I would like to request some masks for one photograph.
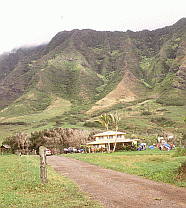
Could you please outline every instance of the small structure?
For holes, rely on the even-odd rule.
[[[4,155],[5,150],[7,152],[12,148],[8,145],[5,144],[1,146],[1,150],[3,157]]]
[[[160,143],[164,143],[165,141],[164,137],[158,137],[158,142]]]
[[[112,131],[109,131],[98,134],[94,135],[94,136],[96,139],[96,141],[88,143],[86,144],[92,148],[107,148],[111,150],[115,149],[114,148],[114,144],[116,143],[116,147],[130,145],[134,144],[138,145],[137,144],[138,139],[125,139],[125,134],[127,133],[121,132]],[[117,139],[116,137],[117,134]]]
[[[174,135],[168,135],[167,138],[168,141],[172,141],[174,137]]]

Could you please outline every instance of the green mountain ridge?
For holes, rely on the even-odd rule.
[[[2,54],[0,57],[0,98],[1,122],[6,121],[6,118],[35,114],[40,113],[48,108],[58,98],[70,101],[75,112],[76,107],[85,108],[87,112],[94,114],[96,112],[114,107],[116,105],[122,105],[139,100],[154,99],[157,103],[170,106],[184,106],[186,102],[186,18],[183,18],[173,25],[168,27],[151,31],[146,30],[138,32],[134,32],[130,31],[124,32],[95,31],[90,29],[80,30],[65,31],[57,33],[48,44],[40,46],[28,48],[21,48],[9,54]]]

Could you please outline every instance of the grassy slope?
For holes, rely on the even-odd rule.
[[[54,98],[52,103],[48,108],[43,111],[34,114],[30,114],[22,116],[13,117],[10,115],[6,117],[1,117],[0,123],[1,122],[18,122],[22,121],[27,123],[28,124],[27,126],[13,125],[5,125],[1,126],[1,130],[0,139],[1,140],[5,137],[12,134],[13,133],[19,131],[24,132],[28,132],[37,131],[48,128],[54,128],[55,124],[55,122],[51,121],[52,122],[47,121],[52,118],[63,114],[64,112],[69,110],[71,105],[72,104],[68,101],[61,98]]]
[[[80,192],[79,188],[73,182],[66,178],[61,176],[60,174],[56,172],[49,166],[47,168],[48,183],[43,185],[40,181],[40,171],[39,158],[34,158],[29,156],[25,156],[21,157],[13,155],[5,155],[4,157],[0,156],[0,165],[1,169],[0,174],[0,182],[1,186],[0,191],[0,201],[1,207],[12,207],[16,208],[23,207],[53,207],[51,206],[60,207],[101,207],[99,204],[91,200],[86,196]]]
[[[86,154],[69,154],[66,156],[76,158],[76,159],[91,163],[99,166],[117,171],[131,174],[136,175],[156,181],[161,182],[167,183],[182,187],[186,187],[186,180],[180,181],[177,178],[177,170],[181,163],[184,161],[185,157],[173,157],[174,151],[160,151],[158,148],[153,150],[140,151],[132,152],[117,152],[110,154],[106,153]]]
[[[180,136],[180,132],[184,131],[185,126],[184,125],[185,106],[165,106],[156,102],[156,99],[147,100],[143,101],[143,100],[136,103],[132,102],[125,104],[120,104],[116,105],[111,108],[104,111],[98,111],[91,115],[93,116],[97,115],[98,116],[105,112],[114,113],[117,111],[120,114],[121,120],[119,124],[119,129],[126,132],[128,138],[133,133],[138,136],[142,139],[146,137],[155,137],[157,133],[162,132],[173,133],[179,137]],[[147,112],[151,115],[142,115]],[[162,117],[165,121],[163,122],[161,121]],[[95,116],[91,120],[95,120]]]
[[[128,138],[133,133],[137,135],[142,139],[148,137],[154,137],[159,132],[167,131],[175,134],[180,138],[180,132],[184,131],[184,126],[185,106],[164,106],[160,104],[156,103],[155,98],[150,100],[142,101],[138,103],[133,103],[116,105],[107,111],[113,113],[117,110],[121,117],[121,121],[119,124],[119,129],[122,131],[126,131]],[[93,113],[91,118],[90,116],[85,114],[86,110],[90,107],[88,105],[83,111],[82,108],[74,107],[69,101],[59,98],[55,98],[52,103],[46,110],[39,112],[35,114],[30,114],[23,116],[13,117],[10,115],[6,117],[1,117],[0,122],[25,122],[29,124],[28,126],[22,125],[5,125],[1,126],[0,139],[1,141],[7,136],[11,135],[15,132],[19,131],[26,132],[38,131],[44,129],[51,128],[55,128],[56,123],[59,119],[63,123],[59,127],[66,128],[73,128],[71,127],[83,128],[84,120],[90,120],[92,121],[96,119]],[[151,115],[142,115],[143,111],[148,111],[152,113]],[[162,123],[156,119],[164,117],[166,121]],[[101,115],[105,111],[97,111],[96,114],[97,116]],[[74,120],[74,126],[69,121]]]

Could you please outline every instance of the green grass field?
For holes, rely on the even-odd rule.
[[[28,207],[64,207],[68,208],[75,207],[102,207],[99,203],[92,200],[81,192],[76,184],[61,175],[53,170],[50,166],[47,167],[48,183],[43,185],[40,181],[40,169],[39,158],[34,157],[30,156],[24,156],[20,157],[15,155],[6,155],[4,156],[0,156],[0,207],[9,207],[13,208]]]
[[[107,153],[75,154],[67,154],[66,157],[73,157],[77,159],[97,165],[106,168],[111,169],[115,171],[123,172],[160,182],[172,184],[176,186],[182,187],[186,187],[186,180],[180,181],[177,177],[178,174],[177,169],[186,158],[186,157],[174,157],[175,150],[169,151],[161,151],[158,149],[152,149],[154,150],[139,151],[119,152],[111,153]]]
[[[67,178],[54,171],[50,166],[47,167],[48,183],[43,185],[40,181],[40,170],[39,157],[10,155],[6,155],[4,156],[0,156],[0,201],[1,207],[46,207],[50,206],[61,207],[102,207],[99,203],[92,200],[87,196],[80,192],[78,186]],[[64,156],[71,157],[106,168],[121,172],[127,173],[160,182],[168,183],[180,187],[186,187],[186,179],[179,180],[178,175],[178,168],[185,159],[186,157],[174,156],[175,151],[161,151],[157,149],[152,150],[109,153],[72,154],[62,155]]]

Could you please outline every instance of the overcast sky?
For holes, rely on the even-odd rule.
[[[64,30],[81,29],[92,29],[100,31],[125,31],[129,30],[136,31],[140,31],[145,29],[152,30],[175,24],[180,19],[186,16],[186,0],[169,1],[171,0],[156,0],[152,1],[146,0],[111,0],[113,1],[105,0],[1,0],[0,5],[0,29],[1,27],[0,36],[0,53],[9,51],[16,47],[19,47],[23,45],[33,45],[42,43],[50,40],[57,33]]]

